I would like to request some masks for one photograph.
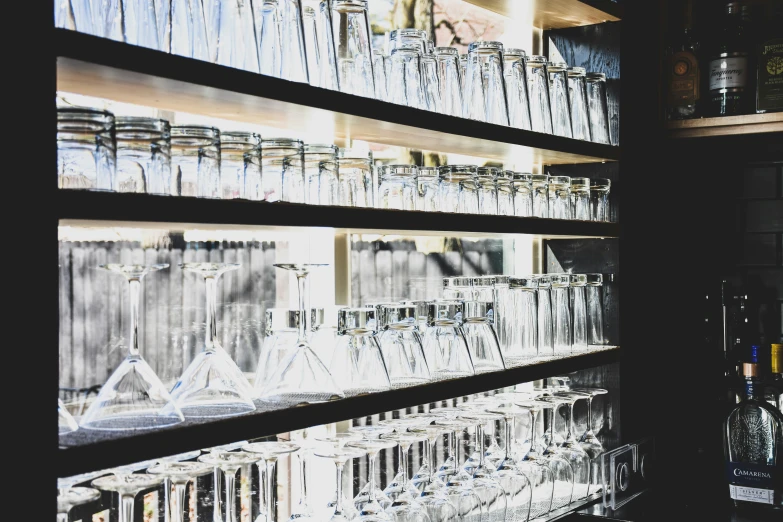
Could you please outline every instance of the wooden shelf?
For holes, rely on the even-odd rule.
[[[541,29],[553,29],[573,27],[597,24],[609,21],[619,21],[622,16],[622,6],[610,0],[466,0],[467,2],[502,15],[514,20],[530,24]]]
[[[277,202],[273,203],[238,200],[219,200],[120,193],[60,190],[57,194],[57,214],[62,226],[115,226],[165,228],[170,230],[247,228],[258,227],[281,229],[296,227],[321,227],[338,229],[342,232],[378,233],[399,235],[476,236],[496,237],[509,234],[530,234],[545,237],[618,237],[620,225],[611,223],[484,215],[419,212],[345,207],[331,207]]]
[[[670,138],[691,138],[745,134],[752,134],[776,132],[783,132],[783,113],[776,113],[755,114],[745,115],[670,121],[666,122],[666,128]]]
[[[242,416],[208,420],[187,420],[182,424],[164,429],[134,433],[86,430],[79,430],[61,438],[56,466],[58,477],[65,477],[167,456],[242,440],[248,440],[318,425],[335,422],[501,388],[551,376],[618,362],[621,354],[618,346],[592,347],[589,352],[573,356],[531,361],[528,365],[499,372],[487,373],[466,378],[444,381],[368,395],[353,397],[325,403],[302,405],[272,409],[268,405],[258,404],[259,409],[254,413]]]
[[[515,162],[526,159],[543,164],[593,163],[620,159],[620,147],[550,135],[449,116],[324,89],[147,49],[58,28],[54,40],[57,53],[57,89],[61,91],[111,99],[118,101],[251,123],[312,135],[314,129],[322,129],[335,139],[355,139],[417,149],[476,156],[506,162]]]

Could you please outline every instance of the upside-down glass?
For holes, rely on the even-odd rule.
[[[435,474],[434,445],[438,438],[448,431],[448,428],[432,425],[431,420],[411,426],[407,429],[413,433],[426,434],[427,440],[424,446],[425,450],[425,463],[422,469],[426,468],[426,484],[422,483],[419,488],[421,492],[417,500],[424,508],[432,522],[443,522],[455,520],[457,516],[457,509],[450,499],[444,483]],[[418,474],[423,475],[421,469]]]
[[[579,500],[585,498],[588,494],[590,482],[590,457],[581,446],[577,440],[574,433],[575,429],[573,411],[575,402],[582,399],[590,399],[590,394],[571,391],[569,392],[558,392],[558,396],[568,399],[566,403],[567,408],[566,423],[566,437],[559,449],[561,455],[568,460],[572,467],[574,474],[574,479],[573,500]]]
[[[173,195],[209,198],[220,198],[221,178],[220,131],[213,127],[192,125],[194,126],[175,126],[171,128],[171,152]]]
[[[554,340],[551,290],[552,280],[550,276],[546,275],[539,275],[534,277],[538,284],[537,299],[538,297],[538,321],[537,328],[538,332],[537,353],[540,356],[550,356],[554,355]]]
[[[426,440],[426,435],[404,431],[399,431],[381,435],[381,439],[396,441],[398,445],[398,458],[399,466],[397,475],[393,478],[384,490],[385,494],[392,500],[392,504],[387,508],[387,512],[395,522],[431,522],[424,508],[417,501],[417,492],[409,482],[408,475],[408,461],[409,451],[412,444]]]
[[[398,388],[420,384],[431,381],[431,370],[427,361],[417,325],[416,305],[402,304],[380,304],[375,307],[376,311],[378,334],[379,341],[392,387]]]
[[[222,199],[247,199],[259,201],[264,199],[260,154],[260,148],[261,140],[259,134],[248,132],[222,132],[220,138],[220,151],[221,155],[220,172]]]
[[[131,192],[164,195],[171,195],[171,157],[170,126],[166,120],[141,117],[116,117],[115,122],[116,154],[116,180],[115,189],[119,192]]]
[[[587,401],[588,405],[587,412],[587,424],[585,433],[578,438],[580,447],[585,451],[591,460],[590,471],[590,492],[594,492],[601,485],[600,462],[600,456],[604,451],[604,447],[593,431],[592,402],[596,396],[608,393],[607,389],[595,388],[574,388],[570,391],[587,394]]]
[[[379,208],[386,209],[409,210],[415,210],[416,206],[418,168],[416,165],[386,165],[379,168],[379,180],[380,182],[378,200]]]
[[[348,518],[346,511],[346,506],[344,506],[343,484],[342,475],[343,469],[348,460],[365,455],[365,452],[357,448],[346,447],[345,446],[319,450],[321,449],[317,449],[313,452],[316,456],[329,459],[333,461],[336,467],[337,472],[336,483],[336,497],[332,514],[327,522],[348,522],[352,517]]]
[[[428,320],[428,326],[424,343],[424,352],[433,380],[442,380],[469,376],[475,373],[470,353],[462,326],[463,324],[464,305],[463,301],[443,300],[429,303]]]
[[[304,159],[304,172],[308,185],[308,204],[336,205],[339,200],[336,163],[337,159],[338,147],[334,145],[322,144],[324,145],[306,144],[303,149]]]
[[[427,45],[427,32],[423,30],[411,28],[393,29],[389,34],[389,52],[404,45],[412,45],[416,46],[421,54],[425,54],[428,50]]]
[[[590,128],[592,141],[600,143],[609,144],[610,140],[606,86],[606,76],[602,73],[590,72],[586,74],[587,97]]]
[[[514,173],[511,171],[498,171],[497,183],[498,215],[514,216],[514,189],[513,185]]]
[[[330,372],[335,381],[339,383],[346,396],[352,396],[385,391],[392,387],[376,333],[376,316],[374,308],[344,308],[338,311],[338,340],[330,364]]]
[[[258,361],[254,382],[254,397],[258,397],[278,369],[279,364],[284,361],[296,345],[299,323],[299,310],[283,308],[268,308],[265,313],[265,338]]]
[[[493,324],[502,353],[504,354],[512,335],[512,331],[515,326],[513,322],[513,297],[510,291],[509,280],[509,276],[498,276],[475,278],[480,281],[485,281],[491,285],[493,290],[493,300],[495,304],[495,311]],[[485,300],[483,297],[477,300]]]
[[[390,101],[389,90],[389,82],[387,76],[387,72],[391,67],[390,62],[388,69],[386,61],[390,61],[391,57],[385,54],[379,49],[373,49],[373,68],[375,88],[375,98],[384,101]]]
[[[549,206],[549,176],[545,174],[531,174],[532,200],[532,216],[537,217],[546,218],[550,217]]]
[[[432,52],[425,52],[421,57],[421,64],[422,86],[424,100],[427,109],[434,112],[442,113],[443,111],[439,81],[439,67],[438,62]]]
[[[571,215],[572,219],[590,221],[591,219],[590,196],[590,179],[583,177],[572,177],[570,189],[571,209]]]
[[[441,104],[441,112],[449,115],[461,117],[463,106],[460,79],[459,55],[457,49],[450,47],[436,47],[433,53],[437,63],[439,88]]]
[[[302,141],[294,139],[281,138],[263,139],[261,143],[262,183],[266,201],[283,201],[297,203],[307,203],[308,185],[305,178],[305,171],[304,146]]]
[[[439,184],[438,171],[438,167],[418,167],[416,210],[430,212],[438,211],[438,188]]]
[[[168,16],[170,8],[170,0],[116,0],[112,2],[98,3],[93,7],[99,20],[96,25],[104,23],[106,28],[104,34],[97,34],[118,39],[117,35],[121,34],[122,40],[126,43],[168,52],[169,46],[165,45],[165,34],[168,28]]]
[[[465,80],[467,73],[468,55],[466,54],[459,55],[460,85],[460,89],[463,94],[465,91]],[[463,115],[464,118],[464,112]]]
[[[207,34],[207,18],[202,1],[195,4],[187,0],[171,0],[171,53],[210,62],[209,41]]]
[[[69,522],[69,515],[72,508],[92,502],[96,501],[101,497],[100,493],[97,489],[85,487],[71,487],[66,489],[60,489],[57,498],[57,522]]]
[[[556,444],[555,424],[559,407],[568,401],[562,397],[548,396],[542,396],[534,401],[543,407],[551,410],[549,426],[549,437],[545,448],[541,454],[548,464],[553,473],[554,484],[551,509],[555,510],[567,506],[573,498],[574,480],[574,470],[571,464],[560,452]]]
[[[221,477],[224,487],[225,518],[219,519],[215,519],[220,512],[218,507],[214,512],[213,522],[238,522],[236,510],[236,473],[242,468],[259,461],[258,454],[241,451],[234,451],[214,450],[199,456],[198,461],[211,465],[216,470],[214,476]],[[215,498],[217,499],[217,489]]]
[[[548,207],[549,217],[553,219],[571,219],[571,179],[567,176],[549,176],[548,191],[547,190],[548,200]]]
[[[301,0],[270,0],[253,3],[260,72],[264,74],[298,82],[309,83]]]
[[[336,90],[338,89],[338,81],[335,54],[334,40],[332,36],[332,26],[328,0],[320,0],[316,9],[306,5],[303,10],[304,31],[308,68],[309,83],[314,86]]]
[[[363,522],[384,522],[392,520],[391,516],[385,512],[377,497],[376,490],[376,480],[375,473],[377,456],[381,450],[393,448],[397,445],[395,441],[384,439],[377,439],[369,440],[365,439],[360,441],[350,442],[345,446],[348,448],[357,448],[366,452],[368,456],[368,464],[367,499],[366,503],[360,504],[359,520]]]
[[[211,6],[207,8],[207,32],[216,35],[210,41],[209,47],[212,60],[219,64],[258,73],[260,72],[254,15],[251,2],[243,0],[229,1],[211,2]],[[217,10],[217,16],[208,14]],[[218,25],[216,30],[211,29],[214,25]]]
[[[611,180],[604,178],[592,178],[590,182],[590,200],[592,221],[608,222],[610,219],[609,196],[611,184]]]
[[[587,100],[585,76],[585,69],[581,67],[568,67],[567,72],[569,99],[571,109],[572,129],[572,134],[575,139],[590,140],[590,128],[587,107]]]
[[[586,280],[586,303],[587,325],[587,341],[588,345],[602,345],[607,343],[604,338],[603,325],[603,300],[602,295],[603,275],[599,273],[585,274]]]
[[[521,400],[514,403],[527,410],[530,415],[528,449],[517,464],[519,469],[526,475],[532,485],[531,506],[529,517],[532,520],[548,513],[551,508],[554,489],[554,477],[553,472],[545,458],[542,457],[543,448],[538,438],[537,421],[540,411],[545,408],[551,408],[551,405],[543,404],[535,401]]]
[[[351,94],[373,98],[375,93],[371,44],[372,35],[368,18],[368,0],[331,0],[331,13],[337,61],[337,65],[340,89]]]
[[[570,106],[567,73],[568,66],[563,62],[549,62],[547,65],[547,73],[549,77],[549,87],[552,121],[553,134],[565,137],[572,137],[571,111]]]
[[[423,89],[424,85],[422,74],[421,54],[417,46],[409,44],[404,44],[391,51],[391,69],[389,81],[389,98],[391,102],[398,104],[420,109],[427,109],[427,100]]]
[[[550,104],[549,85],[549,79],[547,71],[547,59],[543,56],[531,56],[525,61],[526,69],[526,74],[528,85],[528,93],[531,121],[531,127],[533,131],[552,134],[552,116]]]
[[[438,207],[443,212],[453,212],[471,214],[477,214],[479,210],[479,203],[477,187],[477,167],[472,165],[447,165],[439,168],[439,190]]]
[[[532,174],[517,172],[512,172],[512,179],[513,201],[514,215],[521,217],[529,217],[533,216],[533,201],[532,178]]]
[[[479,205],[479,213],[485,215],[498,215],[498,209],[497,179],[500,169],[493,167],[479,167],[477,170],[477,185]]]
[[[571,298],[572,322],[572,346],[574,351],[583,351],[588,349],[588,334],[587,319],[586,286],[587,278],[585,274],[570,274]]]
[[[537,345],[538,321],[538,311],[537,300],[538,280],[533,275],[523,277],[513,277],[509,279],[510,292],[512,297],[511,320],[512,327],[510,340],[504,352],[504,358],[507,365],[512,367],[523,364],[525,360],[534,357],[538,354]]]
[[[185,513],[189,511],[188,506],[185,505],[187,487],[190,482],[200,476],[208,474],[213,470],[212,466],[198,462],[161,462],[147,469],[147,473],[165,477],[170,484],[163,484],[170,488],[167,505],[164,507],[167,511],[167,520],[170,522],[183,522],[185,519]]]
[[[311,328],[312,332],[312,337],[311,344],[319,357],[325,366],[329,367],[337,340],[338,316],[338,310],[344,307],[337,305],[332,305],[324,308],[313,309],[313,316]]]
[[[553,331],[554,351],[555,355],[563,355],[572,353],[572,330],[570,296],[570,274],[551,274],[551,291],[553,323]]]
[[[464,301],[463,329],[470,353],[474,368],[475,374],[504,370],[505,364],[495,332],[492,324],[495,312],[494,302],[474,301]]]
[[[469,49],[463,101],[463,117],[503,125],[509,125],[503,71],[503,45],[499,42],[482,42],[471,42]]]
[[[259,475],[262,479],[264,495],[267,503],[266,508],[266,522],[276,522],[275,493],[277,489],[275,469],[278,460],[280,456],[298,451],[301,448],[296,444],[285,442],[278,442],[271,441],[267,442],[259,442],[246,444],[242,447],[242,451],[252,454],[256,456],[256,461],[259,471]],[[262,474],[261,467],[263,461],[264,467],[264,471]]]
[[[481,522],[504,522],[506,515],[507,497],[503,488],[493,475],[495,470],[486,463],[484,443],[484,424],[498,421],[503,419],[503,415],[475,410],[466,412],[457,418],[472,421],[475,425],[475,446],[479,456],[479,461],[472,474],[472,488],[481,500]]]
[[[113,190],[115,186],[115,176],[116,160],[114,136],[114,116],[111,112],[75,107],[64,107],[57,110],[57,144],[58,188],[70,189]]]
[[[512,127],[528,130],[531,130],[531,125],[530,108],[528,98],[528,88],[526,74],[526,54],[524,50],[510,48],[505,50],[503,57],[504,61],[503,69],[509,117],[509,122]]]
[[[58,398],[58,434],[63,435],[78,430],[78,425],[76,421],[68,411],[62,400]]]
[[[163,477],[153,475],[141,474],[132,474],[119,476],[112,474],[93,480],[91,485],[99,490],[115,492],[119,495],[119,522],[134,522],[134,508],[136,495],[142,491],[153,488],[160,485],[163,481]]]
[[[457,276],[455,277],[447,277],[443,278],[443,298],[450,300],[460,300],[473,299],[473,290],[472,286],[473,278],[461,276]]]
[[[339,204],[343,206],[369,208],[374,207],[373,181],[373,170],[372,155],[360,156],[349,149],[340,149],[337,161],[337,169],[339,193]]]

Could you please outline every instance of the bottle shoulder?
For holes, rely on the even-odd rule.
[[[771,417],[771,421],[777,425],[777,429],[783,429],[783,414],[776,408],[764,400],[750,399],[743,399],[732,409],[728,416],[728,420],[736,419],[738,417],[743,417],[751,415],[757,415],[765,413]]]

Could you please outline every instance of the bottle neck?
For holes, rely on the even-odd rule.
[[[760,387],[760,383],[757,377],[745,376],[745,395],[747,400],[756,400],[760,398],[762,394],[762,391]]]

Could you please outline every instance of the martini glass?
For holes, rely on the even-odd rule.
[[[92,481],[92,486],[103,491],[109,491],[118,493],[119,497],[119,522],[134,522],[134,507],[136,495],[140,492],[160,485],[163,481],[163,477],[152,475],[136,474],[118,476],[116,475],[110,475],[99,478]]]
[[[185,518],[184,514],[188,508],[185,503],[186,492],[189,482],[212,471],[212,467],[207,464],[199,462],[162,462],[147,469],[148,474],[164,476],[170,483],[170,493],[167,497],[166,507],[168,518],[171,522],[183,522]]]
[[[256,462],[259,469],[259,475],[263,484],[263,491],[265,491],[266,503],[266,522],[272,522],[276,521],[276,512],[274,496],[276,485],[274,478],[276,464],[280,456],[290,453],[298,451],[301,447],[293,443],[283,442],[258,442],[246,444],[242,447],[242,451],[256,455]],[[262,474],[261,463],[265,463],[265,468]]]
[[[234,452],[217,450],[201,455],[198,459],[198,461],[212,466],[222,472],[222,480],[224,484],[225,508],[225,518],[217,519],[217,511],[213,511],[213,522],[237,522],[236,507],[236,473],[243,466],[251,464],[258,461],[258,455],[253,453],[243,452]]]
[[[590,457],[580,445],[573,433],[574,429],[574,420],[573,415],[574,405],[577,400],[586,399],[590,397],[588,394],[572,391],[570,392],[560,392],[556,395],[569,400],[564,404],[567,406],[566,427],[566,437],[559,449],[560,454],[571,464],[574,474],[574,485],[573,498],[577,500],[587,497],[589,489],[590,479]]]
[[[393,448],[398,444],[394,441],[383,439],[365,440],[350,442],[345,447],[361,449],[367,453],[369,466],[368,473],[367,491],[366,500],[362,497],[361,493],[356,497],[360,500],[354,499],[355,506],[359,511],[359,519],[365,522],[391,522],[391,517],[383,510],[391,505],[391,501],[381,492],[381,497],[378,498],[375,474],[377,457],[381,450]],[[382,506],[383,502],[387,506]]]
[[[262,400],[275,403],[295,404],[324,402],[346,397],[334,380],[326,367],[310,346],[308,339],[308,330],[307,325],[309,305],[306,301],[309,296],[306,285],[310,270],[316,267],[328,266],[323,264],[274,264],[275,267],[294,272],[297,278],[300,317],[297,344],[286,359],[281,362],[275,374],[266,385],[260,395]]]
[[[550,433],[548,442],[541,455],[548,463],[554,478],[554,489],[551,510],[556,510],[570,504],[573,498],[574,482],[574,470],[572,465],[563,455],[558,447],[554,435],[557,410],[569,400],[562,397],[550,396],[543,396],[534,401],[544,405],[548,405],[551,410],[549,427]]]
[[[600,474],[600,456],[605,450],[602,444],[593,431],[592,410],[592,402],[594,397],[608,393],[607,390],[599,388],[576,388],[571,391],[587,394],[587,428],[585,432],[579,439],[579,445],[587,454],[590,459],[590,489],[594,492],[601,487]]]
[[[353,426],[349,428],[349,432],[359,433],[365,440],[379,440],[382,435],[394,432],[394,427],[376,424],[375,425]],[[354,498],[353,500],[355,507],[361,511],[363,505],[369,501],[370,481],[368,480],[366,484]],[[374,496],[385,510],[391,503],[391,499],[379,488],[375,486]],[[372,460],[372,454],[369,448],[363,448],[368,450],[368,455]],[[351,445],[354,443],[350,442],[347,444]],[[375,485],[375,480],[371,482]],[[392,447],[397,444],[393,444]]]
[[[503,522],[506,515],[507,501],[506,492],[494,476],[494,468],[487,465],[483,448],[484,434],[484,424],[493,423],[498,420],[502,420],[504,416],[484,411],[467,411],[458,418],[472,422],[475,426],[476,447],[479,452],[479,462],[473,471],[472,478],[473,489],[481,500],[481,522]]]
[[[430,522],[430,518],[418,500],[418,491],[408,482],[408,461],[409,451],[412,444],[426,440],[426,436],[422,434],[402,431],[382,435],[380,439],[392,441],[398,444],[400,468],[398,473],[393,480],[389,483],[384,491],[393,501],[386,511],[394,522]]]
[[[74,507],[95,501],[100,498],[100,493],[97,489],[85,487],[73,487],[60,491],[57,498],[57,522],[68,522],[71,509]]]
[[[150,429],[174,425],[185,420],[182,413],[156,374],[140,354],[138,333],[139,329],[139,306],[141,283],[142,278],[149,273],[168,268],[168,264],[149,265],[107,264],[99,267],[123,275],[128,280],[130,312],[129,353],[103,386],[95,400],[81,419],[81,427],[100,430],[127,430]]]
[[[331,516],[329,517],[328,522],[347,522],[353,518],[344,509],[345,504],[342,481],[342,475],[345,464],[350,460],[365,455],[365,451],[355,448],[345,446],[340,448],[334,447],[321,450],[315,450],[314,453],[318,457],[330,459],[334,462],[336,469],[336,488],[334,508]]]
[[[204,350],[199,353],[186,369],[172,390],[172,396],[186,417],[222,417],[240,415],[254,411],[255,407],[252,400],[253,392],[252,388],[242,372],[225,350],[221,347],[217,337],[216,319],[217,301],[217,280],[224,273],[238,268],[240,264],[204,263],[186,263],[180,265],[183,270],[199,274],[204,278],[206,285],[206,296],[207,324]]]
[[[66,407],[62,400],[58,398],[58,421],[59,435],[63,435],[78,430],[78,425],[72,415],[68,412]]]
[[[418,501],[423,506],[432,522],[444,522],[458,519],[458,510],[449,497],[446,485],[434,472],[429,472],[427,484],[421,483],[421,492]],[[428,470],[435,470],[434,446],[438,438],[448,432],[448,428],[427,423],[407,428],[409,432],[421,434],[426,436],[425,453]]]
[[[539,414],[543,409],[553,407],[548,403],[541,403],[534,401],[519,401],[514,404],[527,410],[530,415],[530,437],[527,451],[517,463],[518,468],[526,475],[531,484],[532,490],[531,505],[529,518],[534,519],[547,514],[551,508],[554,489],[554,476],[547,460],[542,456],[543,448],[539,441],[536,423]]]

